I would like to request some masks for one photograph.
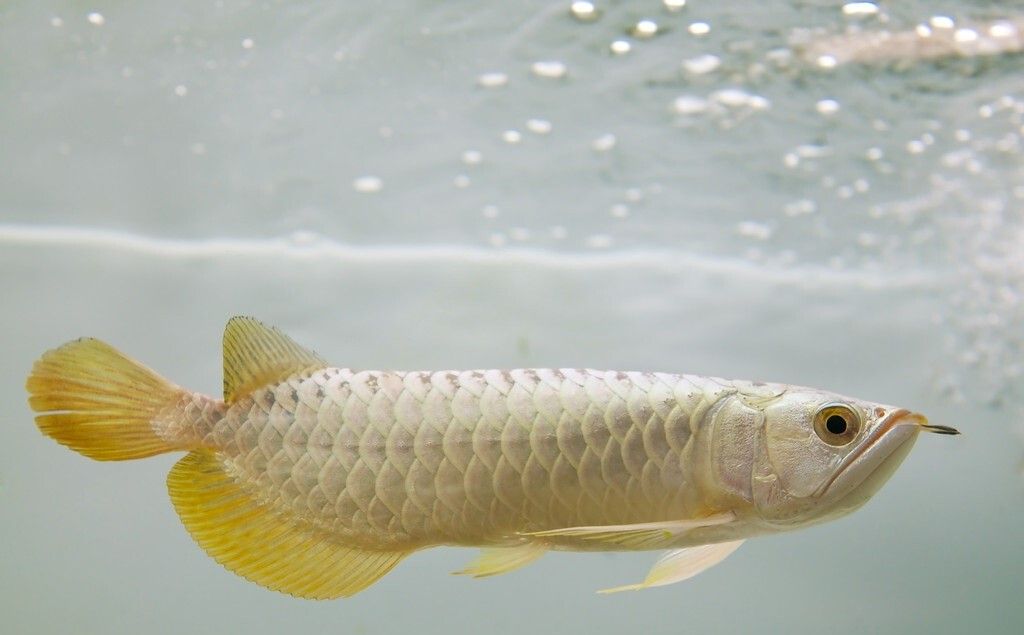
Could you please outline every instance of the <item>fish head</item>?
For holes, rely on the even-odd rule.
[[[861,506],[879,490],[905,458],[922,430],[955,435],[953,428],[929,425],[925,417],[906,409],[862,401],[812,389],[789,389],[761,407],[760,440],[755,444],[751,480],[751,500],[758,516],[772,526],[788,528],[818,523],[850,513]]]

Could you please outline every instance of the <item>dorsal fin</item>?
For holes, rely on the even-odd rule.
[[[297,372],[320,369],[328,366],[327,362],[311,351],[297,344],[290,338],[275,328],[269,327],[250,317],[237,316],[230,319],[226,325],[223,338],[224,376],[224,400],[231,403],[255,390],[268,384],[280,381]]]

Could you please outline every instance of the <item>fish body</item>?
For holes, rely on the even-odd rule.
[[[280,333],[248,318],[233,318],[225,331],[225,400],[181,389],[98,340],[77,340],[42,356],[26,384],[42,432],[88,456],[103,460],[131,459],[174,450],[189,451],[167,478],[171,498],[185,525],[202,547],[227,568],[268,587],[312,599],[352,594],[371,584],[413,551],[438,545],[479,546],[485,550],[463,573],[484,576],[514,570],[552,549],[583,551],[669,549],[644,582],[613,591],[662,585],[690,577],[727,557],[745,538],[820,522],[856,510],[882,485],[909,450],[919,430],[930,428],[919,414],[806,388],[686,375],[568,369],[537,369],[423,372],[363,371],[334,367]]]
[[[232,404],[202,438],[201,446],[217,449],[230,474],[255,488],[260,498],[333,534],[364,545],[416,548],[439,544],[473,545],[515,542],[525,533],[578,526],[609,525],[699,518],[713,513],[717,502],[714,487],[703,482],[708,424],[735,387],[712,379],[663,374],[544,369],[500,371],[402,372],[355,371],[331,367],[293,376],[280,384],[262,388]],[[595,548],[601,545],[579,539],[577,547]],[[548,540],[569,547],[572,539]]]

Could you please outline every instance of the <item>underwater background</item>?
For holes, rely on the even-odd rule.
[[[803,1],[433,2],[10,0],[0,5],[0,416],[0,630],[11,633],[378,633],[979,632],[1024,633],[1024,303],[1024,9],[1018,3],[943,0],[866,3]],[[273,593],[230,574],[201,552],[176,519],[163,483],[176,455],[118,464],[95,463],[44,439],[32,422],[23,382],[42,351],[82,335],[102,338],[186,387],[219,394],[222,324],[233,314],[255,315],[343,367],[411,369],[559,366],[682,372],[803,384],[911,408],[964,432],[956,439],[924,435],[902,467],[866,507],[847,518],[794,533],[754,539],[721,565],[681,585],[605,598],[593,590],[640,580],[657,554],[551,554],[524,570],[482,581],[447,575],[475,556],[473,550],[441,548],[415,554],[370,589],[350,599],[312,603]]]

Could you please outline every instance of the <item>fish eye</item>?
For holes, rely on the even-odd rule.
[[[844,404],[828,404],[817,411],[814,418],[814,429],[816,433],[826,444],[837,447],[847,445],[855,438],[861,427],[860,417],[852,408]]]

